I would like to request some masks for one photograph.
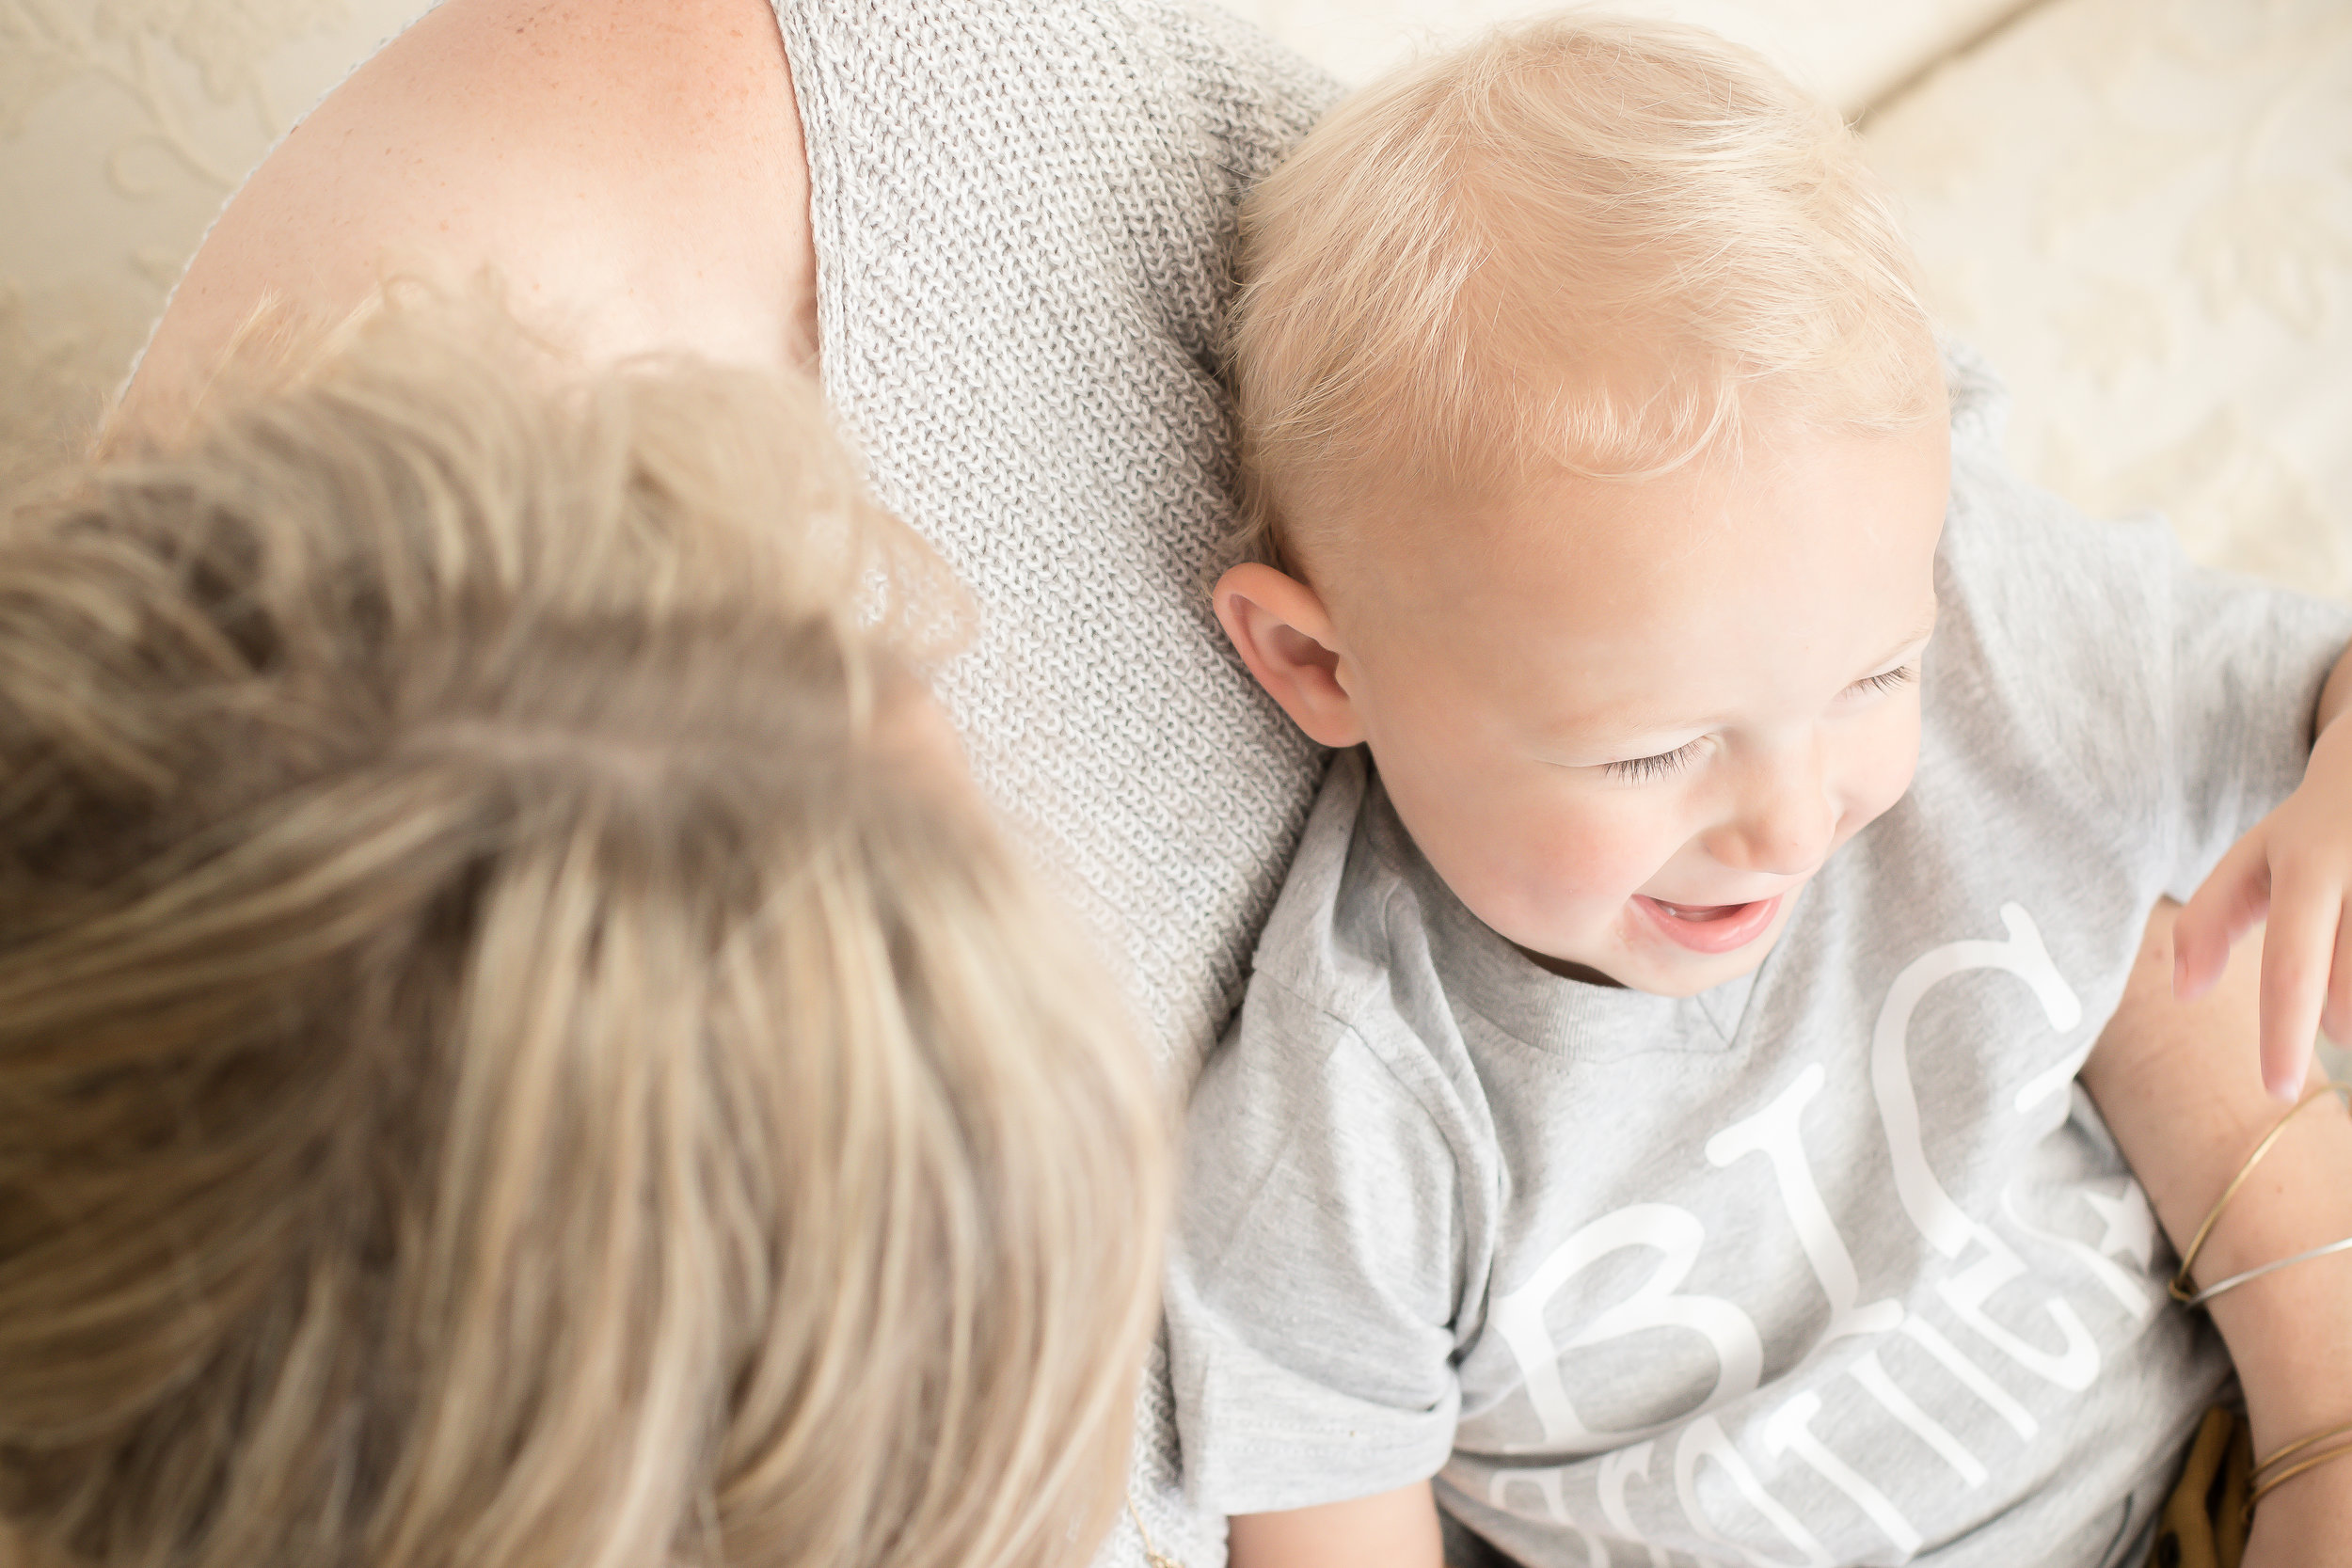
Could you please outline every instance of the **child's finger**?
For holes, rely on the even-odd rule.
[[[2233,944],[2265,920],[2271,901],[2270,870],[2263,831],[2260,825],[2229,849],[2181,911],[2174,927],[2174,991],[2179,1000],[2193,1001],[2208,990],[2223,973]]]
[[[2332,884],[2290,881],[2283,876],[2274,889],[2264,947],[2260,1010],[2261,1056],[2265,1085],[2273,1097],[2291,1102],[2301,1090],[2328,982],[2342,911],[2342,892]]]

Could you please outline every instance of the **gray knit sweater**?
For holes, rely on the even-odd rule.
[[[1235,202],[1335,98],[1336,85],[1232,18],[1173,0],[776,0],[809,151],[823,381],[887,504],[925,533],[978,597],[985,624],[944,683],[977,776],[1115,963],[1180,1088],[1237,999],[1251,942],[1271,903],[1319,772],[1319,759],[1233,659],[1207,610],[1202,585],[1231,517],[1232,418],[1216,369]],[[1139,1417],[1134,1498],[1159,1549],[1194,1568],[1222,1563],[1222,1522],[1188,1515],[1180,1498],[1164,1373],[1153,1365]],[[1140,1565],[1140,1542],[1123,1521],[1104,1561]]]

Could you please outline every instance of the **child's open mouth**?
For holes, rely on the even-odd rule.
[[[1636,894],[1634,902],[1645,911],[1661,932],[1677,944],[1702,954],[1728,953],[1755,940],[1770,927],[1778,910],[1783,895],[1763,900],[1724,905],[1684,905]]]

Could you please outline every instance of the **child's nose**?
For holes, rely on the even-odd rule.
[[[1834,832],[1836,814],[1826,787],[1823,761],[1818,741],[1807,737],[1751,757],[1738,783],[1738,795],[1708,847],[1717,861],[1733,868],[1772,875],[1798,875],[1813,870],[1826,854]]]

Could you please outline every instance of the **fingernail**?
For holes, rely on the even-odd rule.
[[[2284,1074],[2265,1069],[2266,1087],[2271,1097],[2282,1102],[2292,1102],[2296,1099],[2301,1086],[2300,1076]]]

